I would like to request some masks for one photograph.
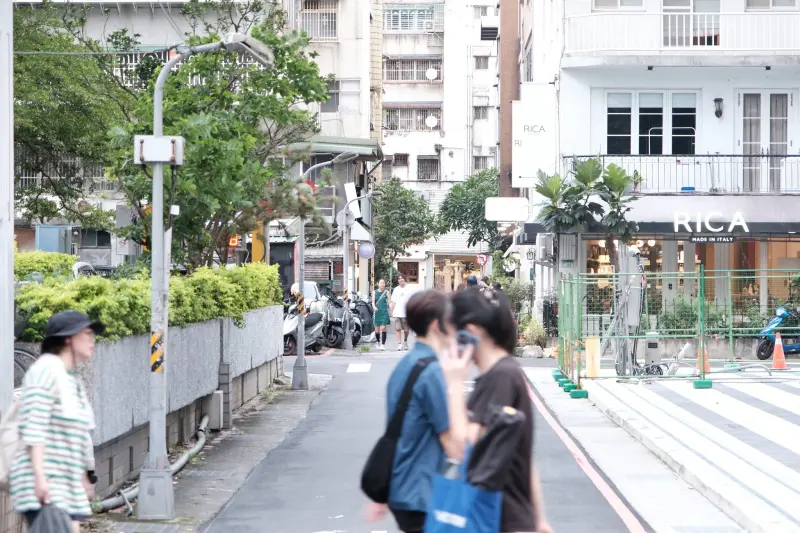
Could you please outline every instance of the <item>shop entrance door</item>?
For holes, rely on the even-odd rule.
[[[741,154],[741,179],[740,186],[742,192],[778,192],[785,191],[791,186],[787,182],[787,155],[793,145],[794,129],[793,111],[795,96],[794,91],[784,90],[765,91],[743,90],[738,93],[737,144]]]

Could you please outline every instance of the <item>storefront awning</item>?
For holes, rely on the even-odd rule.
[[[383,154],[380,143],[377,139],[338,137],[317,135],[312,137],[306,142],[295,143],[288,145],[287,150],[299,152],[309,152],[313,154],[338,154],[348,152],[352,152],[358,154],[357,160],[364,161],[380,162],[383,158]]]
[[[637,223],[637,235],[657,235],[667,238],[683,239],[695,235],[729,235],[738,239],[766,237],[800,238],[800,199],[794,196],[752,196],[676,195],[672,196],[642,196],[632,203],[627,219]],[[517,242],[521,244],[534,244],[538,233],[548,233],[547,229],[534,219],[524,224],[524,229]],[[604,235],[601,228],[588,228],[584,235],[588,237]]]

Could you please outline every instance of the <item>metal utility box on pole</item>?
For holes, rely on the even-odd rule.
[[[274,60],[271,49],[261,42],[242,34],[231,34],[223,41],[194,46],[168,60],[160,71],[154,89],[153,136],[136,136],[134,140],[134,163],[141,165],[153,163],[151,249],[152,268],[151,283],[151,319],[149,428],[150,434],[148,455],[140,475],[140,486],[136,517],[141,520],[170,520],[175,518],[174,491],[171,468],[167,454],[166,422],[167,410],[167,308],[169,296],[169,253],[166,248],[171,241],[171,234],[164,234],[164,193],[163,172],[164,164],[179,166],[183,164],[184,141],[182,137],[163,136],[163,103],[165,83],[173,68],[193,55],[224,50],[248,54],[265,67],[271,68]]]
[[[2,323],[0,327],[0,382],[0,413],[10,404],[13,393],[14,363],[13,353],[14,333],[14,276],[13,272],[14,256],[14,179],[13,76],[13,2],[0,2],[0,315]]]

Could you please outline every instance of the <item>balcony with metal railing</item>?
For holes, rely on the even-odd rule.
[[[698,56],[703,57],[726,56],[733,57],[746,55],[753,56],[800,55],[800,34],[797,30],[800,24],[800,11],[780,12],[699,13],[609,11],[570,15],[565,18],[565,57],[608,56],[630,56],[633,60],[644,56]]]
[[[800,155],[768,155],[764,154],[746,155],[567,155],[562,156],[562,174],[568,174],[577,162],[597,156],[603,166],[614,164],[622,168],[632,175],[636,171],[643,180],[634,188],[633,193],[647,195],[675,195],[698,194],[733,195],[772,195],[787,194],[800,195]]]

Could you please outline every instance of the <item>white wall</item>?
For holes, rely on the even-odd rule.
[[[493,86],[496,82],[496,42],[480,41],[480,16],[476,15],[475,7],[458,0],[447,0],[444,4],[444,26],[443,41],[434,46],[436,37],[423,34],[408,34],[384,33],[384,55],[389,56],[442,55],[442,82],[406,84],[384,80],[384,105],[389,106],[393,103],[442,102],[442,121],[440,131],[407,132],[384,130],[384,151],[387,155],[398,154],[410,154],[408,167],[394,167],[391,174],[403,180],[413,181],[417,179],[417,156],[436,156],[435,145],[441,145],[441,180],[446,182],[461,181],[472,172],[473,155],[490,155],[497,142],[497,103]],[[473,120],[473,106],[489,106],[488,119]],[[488,69],[475,70],[475,56],[490,56]],[[480,146],[483,150],[473,150],[473,146]],[[490,3],[482,2],[491,10]]]
[[[800,85],[800,68],[777,68],[767,71],[762,68],[655,68],[651,72],[643,68],[606,67],[594,69],[567,69],[562,72],[560,102],[561,152],[567,154],[606,154],[605,138],[606,116],[606,91],[611,90],[675,90],[698,91],[698,122],[695,154],[731,154],[742,153],[738,141],[740,136],[738,92],[744,90],[783,90],[791,93],[789,138],[796,140],[788,153],[797,153],[800,118],[800,107],[797,102]],[[723,116],[719,119],[715,117],[714,98],[723,98]]]

